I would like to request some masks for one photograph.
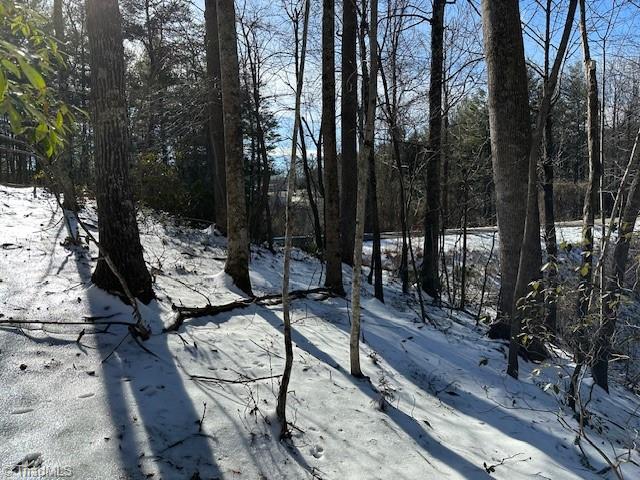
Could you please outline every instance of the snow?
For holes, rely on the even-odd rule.
[[[0,328],[0,465],[6,478],[19,478],[12,470],[20,463],[33,466],[32,473],[72,473],[78,479],[227,479],[405,479],[422,478],[583,479],[613,477],[601,456],[584,441],[585,459],[574,442],[577,423],[550,384],[563,388],[572,365],[562,351],[548,365],[521,364],[521,381],[505,376],[505,344],[486,338],[485,328],[465,313],[429,307],[428,313],[439,328],[421,323],[415,298],[403,295],[396,280],[386,276],[386,304],[378,302],[364,283],[362,365],[370,380],[356,380],[349,373],[349,301],[341,298],[294,300],[293,313],[294,368],[289,392],[288,415],[294,426],[291,442],[279,442],[274,414],[279,377],[284,363],[281,306],[257,306],[186,321],[177,334],[161,332],[175,317],[171,304],[194,306],[225,303],[243,297],[223,272],[226,240],[211,229],[193,230],[166,216],[142,212],[139,224],[147,261],[154,276],[157,300],[141,309],[154,334],[144,345],[152,356],[127,337],[125,326],[39,325]],[[89,279],[97,256],[97,248],[63,247],[65,229],[60,212],[47,192],[0,186],[0,319],[79,323],[83,318],[110,317],[104,321],[132,321],[131,310],[117,298],[92,286]],[[587,434],[611,459],[624,454],[624,478],[640,478],[640,460],[636,445],[640,398],[615,383],[610,396],[594,388],[589,408],[592,415]],[[282,255],[252,248],[251,278],[256,295],[281,291]],[[292,290],[322,285],[322,265],[313,258],[295,250],[292,265]],[[484,232],[470,248],[490,248],[492,235]],[[89,202],[81,217],[95,228],[95,210]],[[232,381],[272,377],[246,383],[195,380],[196,375]],[[350,270],[345,268],[345,284],[349,284]]]

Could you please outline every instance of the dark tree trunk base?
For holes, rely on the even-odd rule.
[[[505,322],[498,320],[490,325],[487,335],[490,339],[509,340],[510,338],[510,333],[511,329],[509,324]]]
[[[609,393],[608,380],[608,359],[597,359],[594,363],[591,368],[594,383],[600,387],[608,393]]]
[[[130,301],[124,293],[123,288],[120,282],[110,269],[106,262],[100,260],[91,278],[93,284],[99,288],[117,296],[126,304],[130,304]],[[131,290],[132,295],[146,305],[156,298],[152,288],[151,280],[148,274],[143,279],[133,279],[128,285]],[[135,289],[131,285],[144,285],[143,289]]]

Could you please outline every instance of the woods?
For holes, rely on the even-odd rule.
[[[161,381],[186,405],[199,398],[198,431],[167,442],[169,450],[193,439],[203,443],[188,479],[221,474],[208,452],[214,434],[203,430],[207,415],[224,415],[206,408],[219,401],[182,390],[180,379],[241,388],[249,458],[259,449],[285,453],[308,439],[311,458],[323,459],[323,425],[305,430],[307,406],[331,393],[345,403],[360,396],[400,438],[450,467],[458,461],[453,448],[437,457],[431,444],[442,444],[430,421],[413,415],[434,399],[462,418],[474,416],[498,432],[512,427],[481,415],[538,401],[557,429],[573,437],[574,462],[590,474],[632,478],[640,460],[632,441],[640,381],[638,219],[640,212],[640,72],[638,68],[640,9],[634,2],[479,0],[470,2],[389,0],[241,0],[38,0],[30,3],[0,0],[0,186],[3,190],[0,335],[24,333],[25,325],[45,333],[49,325],[84,328],[73,345],[89,334],[103,364],[123,362],[124,350],[167,362]],[[507,469],[510,452],[462,467],[456,474],[469,479]],[[179,468],[160,459],[167,451],[152,443],[154,475],[169,479]],[[532,436],[521,441],[542,455],[530,464],[556,456]],[[467,409],[462,402],[476,376],[484,382]],[[610,425],[608,413],[623,404],[629,418]],[[118,344],[106,341],[112,328],[127,328]],[[323,479],[324,473],[300,460],[300,468]],[[271,421],[283,450],[269,444]],[[340,424],[339,404],[331,404],[332,420]],[[111,404],[110,416],[128,410]],[[188,363],[173,362],[188,350]]]

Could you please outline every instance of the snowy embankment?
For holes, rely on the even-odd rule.
[[[159,298],[141,311],[155,333],[142,349],[127,336],[125,327],[39,324],[0,328],[0,460],[5,478],[18,478],[18,464],[34,466],[34,472],[71,473],[77,479],[212,479],[277,479],[290,478],[356,479],[527,478],[573,479],[612,476],[601,456],[583,441],[586,459],[574,443],[576,422],[549,385],[564,381],[571,366],[561,358],[534,376],[535,365],[521,364],[521,382],[505,376],[505,345],[485,338],[484,329],[464,314],[431,308],[428,312],[439,328],[420,324],[414,299],[402,295],[397,282],[386,283],[386,304],[378,303],[367,289],[363,303],[363,369],[372,382],[354,380],[348,373],[349,302],[338,298],[293,301],[295,360],[289,400],[289,417],[295,426],[290,443],[278,442],[274,417],[278,378],[283,368],[282,307],[257,306],[186,321],[178,333],[164,334],[161,329],[175,318],[171,304],[198,306],[223,303],[241,297],[222,272],[225,254],[224,239],[207,232],[177,226],[171,219],[142,216],[140,232]],[[68,249],[61,245],[66,232],[54,200],[41,190],[34,199],[30,189],[0,187],[0,319],[50,322],[131,321],[131,309],[116,298],[91,286],[90,277],[97,254],[95,247]],[[610,397],[595,389],[589,408],[593,416],[587,434],[611,458],[631,459],[621,467],[626,478],[640,478],[640,456],[635,448],[640,399],[615,384]],[[250,273],[256,294],[280,292],[282,257],[254,247]],[[292,265],[292,288],[303,289],[321,285],[322,267],[316,260],[296,251]],[[95,227],[95,212],[88,206],[82,217]]]

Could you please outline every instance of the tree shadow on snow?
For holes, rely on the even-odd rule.
[[[560,465],[573,470],[580,468],[580,460],[574,450],[564,447],[563,439],[545,430],[543,425],[538,426],[537,420],[534,416],[528,421],[509,411],[528,410],[535,415],[535,410],[525,405],[511,406],[496,403],[467,391],[461,390],[452,395],[446,394],[435,395],[432,389],[421,380],[419,374],[424,373],[426,378],[429,372],[419,371],[417,375],[407,375],[403,377],[428,394],[434,396],[454,410],[490,426],[514,439],[528,444],[551,457]],[[363,307],[363,312],[367,319],[363,323],[363,330],[367,345],[379,354],[386,364],[398,372],[409,372],[417,368],[422,369],[419,363],[422,359],[411,360],[410,353],[400,350],[399,345],[408,339],[425,334],[397,323],[392,324],[397,333],[393,333],[386,327],[383,334],[375,327],[385,327],[389,324],[388,320]],[[424,352],[435,356],[447,353],[446,358],[441,357],[441,360],[452,364],[452,370],[458,369],[468,372],[485,367],[478,367],[477,350],[465,352],[463,348],[452,349],[450,345],[438,345],[439,339],[433,335],[423,341],[431,343],[422,345],[424,349],[434,348]],[[509,382],[523,393],[532,397],[546,395],[538,387],[503,377],[505,390]],[[312,302],[307,302],[308,312],[315,317],[326,318],[326,312],[322,312],[322,307]],[[330,323],[349,335],[350,326],[345,322],[339,320]],[[557,404],[555,408],[544,413],[556,414]],[[499,408],[501,409],[499,415],[494,412]],[[506,458],[511,452],[504,452]],[[451,379],[445,378],[444,384]]]
[[[109,330],[110,335],[96,334],[97,351],[101,359],[109,358],[101,364],[102,376],[108,409],[113,429],[109,444],[110,448],[116,448],[122,469],[132,478],[191,479],[213,479],[222,477],[215,460],[212,445],[216,440],[205,428],[199,429],[204,407],[196,408],[186,389],[170,348],[167,334],[154,335],[144,344],[156,357],[143,351],[134,341],[123,326],[112,326]],[[107,315],[111,312],[128,312],[109,318],[115,321],[132,321],[131,309],[118,298],[92,286],[87,292],[91,314],[97,316]],[[160,323],[160,307],[155,299],[149,306],[140,305],[144,321],[157,327]],[[90,262],[78,261],[78,268],[82,279],[90,278]],[[75,256],[79,261],[84,256]]]
[[[407,435],[412,438],[415,443],[432,457],[436,458],[444,464],[455,470],[463,477],[477,479],[490,477],[484,469],[473,464],[460,455],[440,443],[426,431],[416,419],[390,404],[386,402],[384,411],[393,424]],[[344,370],[333,357],[316,346],[304,335],[294,327],[292,333],[292,340],[298,347],[330,367],[344,372],[343,378],[349,382],[370,398],[372,402],[379,402],[381,395],[368,380],[353,378],[349,372]],[[265,308],[260,311],[261,316],[274,328],[282,333],[282,320],[271,310]]]

